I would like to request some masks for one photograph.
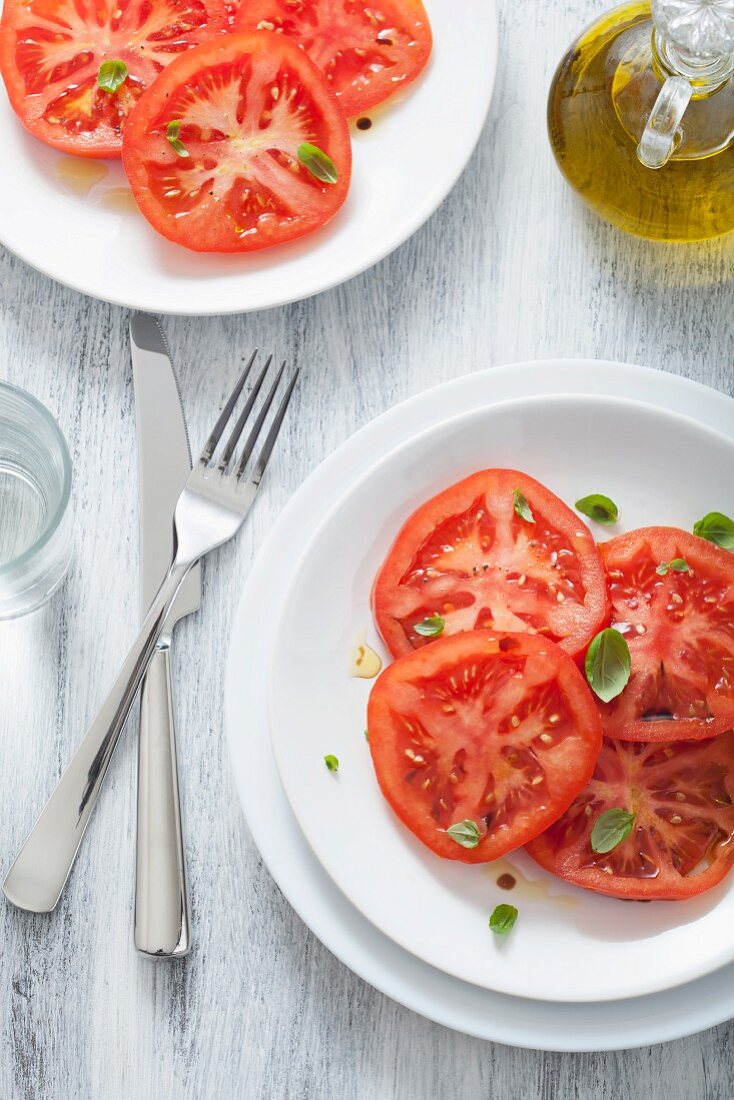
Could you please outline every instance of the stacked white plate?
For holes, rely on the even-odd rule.
[[[470,866],[439,861],[394,820],[379,794],[363,732],[369,682],[349,677],[348,654],[362,637],[379,650],[369,611],[371,580],[398,526],[418,502],[476,468],[500,465],[524,469],[570,502],[590,489],[611,494],[623,511],[619,531],[651,522],[689,527],[708,507],[734,511],[734,491],[720,472],[734,467],[734,400],[687,380],[634,366],[578,360],[529,363],[474,374],[419,395],[376,420],[344,444],[307,480],[279,517],[251,572],[235,622],[227,680],[227,726],[235,777],[248,824],[272,875],[303,920],[344,963],[381,991],[429,1018],[472,1035],[520,1046],[558,1050],[603,1050],[650,1044],[693,1033],[734,1016],[734,883],[685,902],[630,905],[587,893],[550,877],[520,852],[502,865]],[[511,898],[522,914],[508,940],[497,940],[487,929],[487,916],[498,902],[510,900],[495,884],[500,871],[511,868],[518,884]],[[339,756],[338,776],[323,767],[326,752]],[[282,589],[283,576],[295,578],[289,590]]]

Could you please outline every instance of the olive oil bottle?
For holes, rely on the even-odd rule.
[[[603,219],[633,234],[658,240],[697,241],[734,231],[734,81],[734,0],[634,0],[607,13],[584,32],[561,61],[551,87],[548,105],[549,136],[557,162],[568,182]]]

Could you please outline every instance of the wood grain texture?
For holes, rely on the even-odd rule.
[[[370,272],[318,298],[266,313],[214,319],[167,318],[164,323],[179,372],[192,441],[200,442],[241,361],[254,345],[288,354],[305,368],[283,443],[275,454],[266,490],[241,538],[225,547],[204,571],[203,609],[179,627],[176,648],[180,749],[195,950],[183,963],[156,964],[136,956],[132,942],[135,739],[124,738],[65,898],[55,916],[33,918],[0,904],[0,1096],[22,1100],[140,1100],[144,1098],[282,1100],[616,1100],[641,1096],[670,1100],[730,1100],[734,1095],[734,1024],[665,1046],[623,1053],[573,1056],[527,1052],[476,1041],[431,1024],[374,992],[332,957],[303,926],[271,881],[245,829],[231,779],[222,729],[224,659],[234,607],[251,559],[279,510],[311,470],[355,429],[396,402],[439,382],[493,364],[529,358],[579,355],[637,362],[700,380],[734,394],[734,291],[729,280],[734,238],[705,246],[661,246],[625,238],[584,211],[565,187],[552,162],[544,131],[545,96],[554,65],[575,33],[601,8],[595,0],[501,1],[501,64],[495,101],[477,153],[445,205],[411,241]],[[137,611],[137,512],[133,396],[124,311],[68,292],[3,252],[0,256],[0,375],[33,391],[58,417],[72,451],[77,522],[74,564],[63,590],[38,614],[0,626],[0,861],[5,868],[49,792],[132,638]]]

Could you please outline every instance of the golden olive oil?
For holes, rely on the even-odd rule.
[[[553,80],[548,103],[548,125],[551,144],[562,174],[592,209],[604,219],[629,232],[646,238],[680,241],[706,240],[734,230],[734,152],[729,131],[734,135],[734,93],[729,82],[715,93],[694,97],[683,120],[692,138],[661,169],[646,168],[637,158],[637,145],[665,76],[656,70],[650,44],[652,30],[650,3],[633,2],[614,9],[585,31],[561,62]],[[712,142],[707,139],[713,133],[725,135]],[[697,154],[697,137],[705,131],[706,140],[699,141]]]

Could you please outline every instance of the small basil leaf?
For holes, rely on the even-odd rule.
[[[337,757],[333,755],[329,754],[324,757],[324,762],[327,768],[331,772],[337,772],[339,768],[339,762]]]
[[[626,839],[631,833],[635,819],[634,814],[622,808],[612,808],[601,814],[594,824],[591,835],[591,846],[594,853],[604,854],[610,852]]]
[[[511,931],[514,926],[518,916],[518,909],[512,905],[506,904],[500,904],[496,906],[489,919],[489,927],[496,935],[506,935]]]
[[[100,88],[110,93],[115,93],[128,77],[128,69],[126,64],[120,60],[106,60],[100,66],[97,78],[97,83]]]
[[[473,820],[468,819],[450,826],[446,831],[447,833],[456,843],[465,848],[470,849],[477,847],[480,839],[480,834],[478,826]]]
[[[369,733],[367,728],[366,730],[365,728],[364,733],[365,740],[369,741]]]
[[[612,499],[602,494],[591,494],[576,501],[575,507],[578,511],[600,524],[607,526],[613,525],[618,519],[618,507]]]
[[[664,576],[671,570],[682,573],[689,572],[689,567],[685,559],[680,558],[676,558],[668,562],[663,562],[658,565],[655,572],[659,575]]]
[[[585,670],[588,683],[597,696],[604,702],[609,702],[623,691],[629,679],[631,663],[629,648],[626,641],[620,632],[612,628],[607,628],[595,636],[588,648],[585,660]]]
[[[529,504],[522,491],[519,488],[514,490],[513,497],[513,504],[515,513],[526,522],[531,523],[535,523],[535,519]]]
[[[180,139],[181,120],[172,120],[167,124],[166,133],[167,140],[179,157],[188,157],[190,154]]]
[[[423,637],[436,637],[443,633],[445,626],[445,620],[440,616],[435,614],[415,624],[413,628],[416,633]]]
[[[338,180],[338,174],[336,166],[330,157],[318,147],[310,143],[302,143],[297,150],[297,158],[312,176],[324,183],[335,184]]]
[[[723,513],[717,512],[710,512],[694,524],[693,533],[725,549],[730,550],[734,549],[734,521]]]

